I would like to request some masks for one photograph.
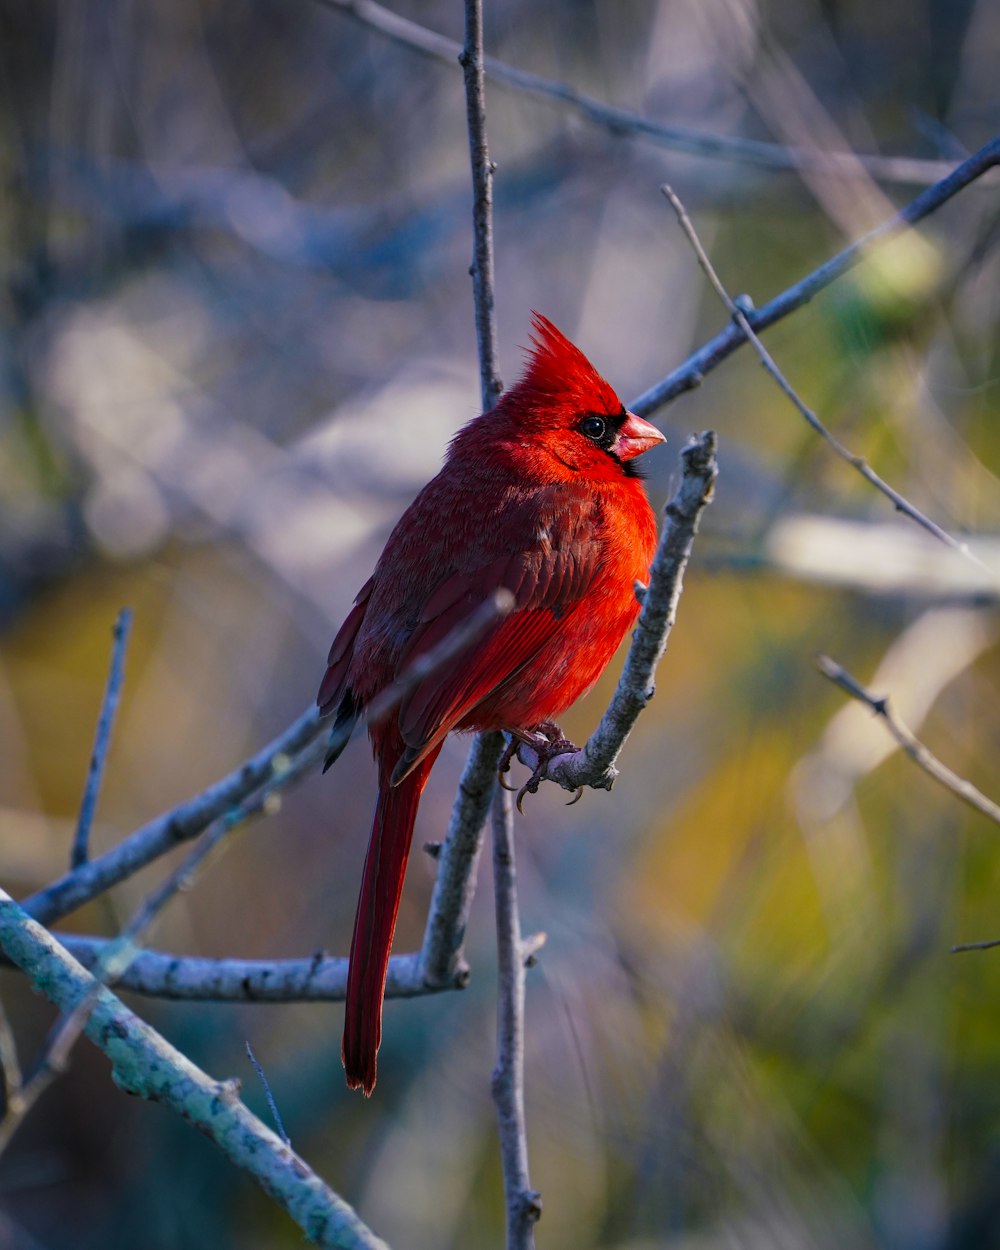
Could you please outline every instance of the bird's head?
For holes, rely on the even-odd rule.
[[[542,447],[570,470],[602,477],[611,475],[639,476],[633,460],[665,439],[653,425],[628,411],[612,387],[600,376],[583,353],[546,318],[537,312],[532,314],[532,345],[523,376],[501,399],[495,412],[520,437]]]

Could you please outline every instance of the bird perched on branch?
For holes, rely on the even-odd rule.
[[[653,426],[630,412],[582,353],[543,316],[533,314],[533,344],[523,376],[492,410],[468,422],[452,441],[443,467],[403,514],[332,644],[317,701],[322,713],[337,713],[327,768],[339,754],[351,725],[386,691],[403,691],[387,714],[367,718],[378,771],[378,793],[351,946],[342,1055],[348,1086],[374,1090],[387,966],[419,798],[448,732],[501,730],[512,736],[502,769],[519,741],[530,744],[541,761],[529,788],[533,788],[551,756],[573,748],[553,721],[593,686],[638,615],[636,583],[646,581],[656,542],[656,523],[634,459],[664,439]],[[490,597],[505,588],[513,609],[492,621],[448,661],[413,681],[415,663],[437,645],[457,635]]]

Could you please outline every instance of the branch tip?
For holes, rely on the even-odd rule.
[[[822,674],[850,696],[866,706],[881,718],[891,736],[908,757],[937,782],[971,807],[994,822],[1000,825],[1000,805],[986,795],[966,779],[955,773],[932,753],[908,728],[891,709],[888,695],[876,696],[866,688],[842,666],[827,656],[821,655],[816,658],[817,666]]]

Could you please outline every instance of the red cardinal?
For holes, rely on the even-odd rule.
[[[523,378],[490,411],[472,420],[453,438],[443,469],[422,490],[394,528],[375,569],[333,642],[317,700],[322,713],[337,712],[335,736],[326,766],[335,760],[358,714],[420,655],[448,636],[502,586],[514,595],[514,610],[488,627],[459,656],[411,687],[394,711],[368,727],[380,780],[352,939],[342,1052],[348,1086],[374,1090],[387,966],[419,798],[448,732],[502,730],[518,739],[572,749],[551,722],[593,686],[638,615],[635,582],[646,580],[656,541],[656,523],[633,459],[664,440],[655,428],[627,410],[583,355],[544,316],[533,314],[533,346]]]

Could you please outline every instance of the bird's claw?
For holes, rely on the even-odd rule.
[[[577,746],[565,737],[558,725],[551,722],[542,722],[532,733],[512,734],[498,764],[498,781],[503,788],[513,792],[517,788],[507,784],[503,776],[509,769],[519,746],[522,742],[533,750],[538,758],[538,762],[530,778],[517,792],[515,803],[519,813],[523,815],[523,800],[526,795],[537,793],[541,780],[545,779],[547,767],[551,760],[560,755],[578,751]],[[582,797],[583,787],[578,787],[568,805],[574,804]]]
[[[518,813],[524,815],[522,804],[524,796],[529,793],[533,794],[537,792],[540,780],[537,768],[536,771],[525,785],[521,787],[517,794],[515,802]],[[544,767],[544,764],[538,767]]]
[[[505,775],[509,770],[512,761],[515,757],[519,741],[515,736],[511,735],[498,763],[497,780],[501,787],[509,792],[515,792],[518,788],[506,782]]]

